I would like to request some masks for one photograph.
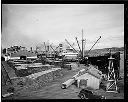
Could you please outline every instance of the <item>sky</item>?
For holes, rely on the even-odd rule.
[[[84,38],[86,41],[85,46],[85,50],[91,49],[90,48],[101,35],[101,39],[98,42],[94,47],[94,49],[108,48],[113,47],[123,47],[124,45],[124,5],[122,4],[2,4],[2,29],[1,42],[2,48],[9,47],[15,45],[24,46],[28,48],[29,49],[30,47],[34,47],[45,42],[54,43],[52,44],[57,45],[60,43],[66,43],[65,39],[66,39],[72,44],[74,41],[74,48],[78,49],[77,43],[74,37],[78,37],[79,42],[81,46],[82,32],[82,28],[83,30],[83,34]]]

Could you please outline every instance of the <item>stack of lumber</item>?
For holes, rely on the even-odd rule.
[[[17,89],[25,88],[31,91],[34,90],[40,89],[41,88],[47,84],[49,82],[50,82],[55,79],[63,75],[62,73],[62,69],[60,68],[52,68],[52,69],[45,71],[40,72],[32,74],[28,76],[20,78],[15,78],[13,81],[15,87],[17,87]]]

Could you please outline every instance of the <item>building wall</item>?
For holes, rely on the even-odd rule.
[[[87,80],[87,87],[89,87],[95,89],[99,89],[100,79],[97,78],[93,76],[88,73],[84,73],[86,74],[80,76],[76,78],[78,81],[78,85],[81,79],[83,79]],[[78,86],[79,88],[79,85]]]
[[[90,76],[87,81],[87,86],[94,89],[99,89],[100,80],[97,78],[91,75]]]
[[[14,53],[11,54],[11,57],[17,57],[24,56],[24,55],[28,57],[38,56],[33,52],[32,52],[24,50],[19,50],[21,51],[18,51]]]

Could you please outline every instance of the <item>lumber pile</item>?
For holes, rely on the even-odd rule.
[[[52,70],[50,71],[51,70],[46,71],[48,72],[44,71],[36,73],[33,74],[25,77],[19,77],[21,78],[18,77],[13,79],[13,83],[15,88],[17,89],[21,89],[24,88],[28,90],[33,91],[41,88],[47,84],[49,82],[53,81],[53,80],[62,76],[63,76],[62,69],[60,68],[56,68]]]
[[[68,88],[68,87],[74,83],[76,81],[74,79],[70,79],[65,82],[63,83],[62,84],[61,88],[64,89]]]

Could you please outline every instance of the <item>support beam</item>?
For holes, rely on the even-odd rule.
[[[53,50],[55,54],[56,53],[57,55],[55,48],[54,50],[51,44],[50,46]]]
[[[82,53],[78,40],[76,36],[76,40],[81,54],[82,54]]]
[[[65,42],[66,41],[77,53],[79,52],[75,50],[74,47],[72,47],[72,46],[65,38]]]
[[[59,47],[58,45],[55,50],[56,51],[58,47],[59,49]]]
[[[92,49],[94,46],[98,41],[101,37],[101,35],[99,38],[94,44],[88,52],[87,54],[88,56],[88,54]]]
[[[51,45],[49,46],[53,49],[54,53],[55,51]]]

